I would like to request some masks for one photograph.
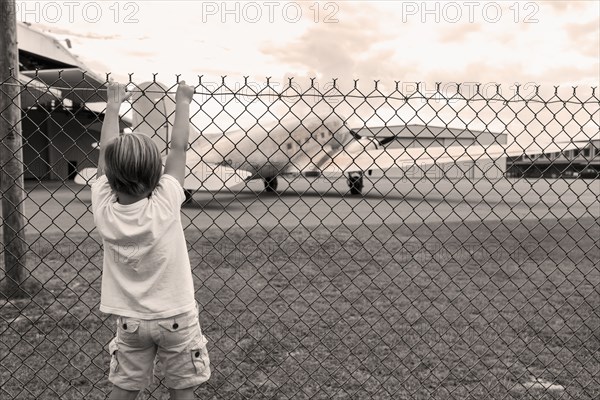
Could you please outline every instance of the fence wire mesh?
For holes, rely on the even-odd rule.
[[[517,88],[506,95],[500,86],[462,86],[425,88],[423,84],[385,89],[379,82],[342,87],[335,81],[321,89],[313,80],[308,85],[238,82],[205,83],[199,78],[192,108],[192,125],[197,131],[187,155],[191,182],[182,213],[203,331],[207,339],[213,377],[195,392],[201,399],[468,399],[595,399],[600,397],[599,241],[600,233],[600,103],[596,88]],[[0,310],[0,396],[4,399],[103,399],[110,390],[108,343],[115,334],[115,318],[98,312],[103,244],[93,226],[89,186],[75,184],[72,179],[97,163],[102,111],[107,89],[84,74],[79,80],[59,76],[54,82],[20,76],[2,82],[2,97],[10,85],[18,85],[21,111],[22,147],[14,156],[23,166],[26,255],[22,297],[10,295],[3,260],[9,245],[3,239]],[[136,131],[135,119],[128,118],[139,102],[155,99],[140,123],[163,118],[155,133],[159,144],[172,121],[175,80],[168,86],[136,84],[130,75],[131,108],[124,111],[121,129]],[[139,398],[162,399],[168,394],[159,376]],[[209,175],[230,174],[235,183],[207,192]],[[3,188],[21,184],[16,180],[4,183]],[[8,159],[0,160],[4,175]],[[234,169],[247,175],[232,175]]]

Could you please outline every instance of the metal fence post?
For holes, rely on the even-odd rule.
[[[24,190],[21,119],[20,92],[18,82],[18,53],[16,31],[16,9],[14,1],[0,1],[0,53],[0,81],[2,85],[0,92],[0,183],[2,198],[2,212],[4,264],[6,286],[4,290],[7,297],[21,297],[24,293],[21,287],[24,277],[26,248],[25,233],[24,201],[25,195]]]

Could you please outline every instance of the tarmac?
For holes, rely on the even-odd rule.
[[[536,179],[458,180],[436,179],[366,178],[362,195],[351,195],[345,177],[332,182],[324,178],[310,179],[302,177],[290,180],[279,177],[278,193],[264,193],[262,181],[252,181],[238,191],[216,193],[196,192],[191,203],[184,204],[182,221],[186,229],[217,229],[225,232],[232,228],[252,229],[258,225],[266,229],[281,227],[291,230],[299,225],[309,229],[319,226],[334,227],[342,225],[349,227],[363,225],[374,227],[383,225],[448,223],[466,221],[531,220],[592,217],[600,218],[600,180],[565,179]],[[26,181],[27,198],[24,205],[27,222],[26,235],[50,237],[56,235],[91,233],[94,229],[89,187],[53,181],[44,182]]]

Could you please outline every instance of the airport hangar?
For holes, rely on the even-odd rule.
[[[353,130],[361,136],[383,137],[397,136],[397,141],[389,143],[388,147],[418,148],[461,146],[465,148],[475,146],[507,145],[507,134],[493,132],[415,124],[403,125],[377,127],[367,127]],[[481,178],[492,179],[498,179],[503,177],[506,171],[506,157],[493,160],[488,159],[460,162],[454,165],[430,166],[425,167],[417,165],[408,168],[404,171],[389,171],[390,175],[417,180],[422,178],[431,179],[471,179],[476,180]],[[379,176],[376,172],[374,177]]]
[[[105,81],[87,67],[60,42],[27,23],[18,23],[19,61],[19,80],[27,85],[27,89],[21,96],[21,106],[25,113],[22,121],[25,179],[46,180],[65,180],[74,178],[77,170],[97,165],[98,152],[91,145],[99,140],[103,114],[88,107],[90,103],[102,103],[106,101],[105,94],[96,91],[104,85]],[[395,147],[465,146],[476,145],[507,144],[507,135],[488,132],[413,124],[355,129],[360,136],[396,136],[397,140],[388,145]],[[426,170],[416,165],[403,172],[403,176],[418,179],[424,177],[431,179],[476,179],[484,176],[489,179],[503,177],[506,170],[506,158],[496,160],[484,160],[476,162],[467,162],[448,167],[430,167]],[[126,121],[122,121],[121,130],[130,124]],[[65,94],[63,88],[76,88]]]
[[[550,153],[534,155],[526,154],[516,157],[509,158],[508,165],[507,176],[512,177],[539,178],[578,178],[589,179],[600,178],[600,139],[588,138],[580,142],[583,147],[558,153]]]
[[[106,93],[97,92],[103,86],[106,79],[95,74],[87,67],[59,41],[36,29],[31,24],[19,22],[17,26],[17,32],[19,56],[19,66],[18,81],[25,86],[20,97],[23,114],[22,120],[24,173],[25,179],[48,180],[64,180],[74,177],[79,168],[96,166],[98,155],[91,143],[98,142],[103,114],[87,107],[92,103],[102,104],[101,110],[106,99]],[[67,91],[63,88],[76,88]]]

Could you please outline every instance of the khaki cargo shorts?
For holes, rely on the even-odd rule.
[[[196,386],[208,380],[211,374],[209,357],[206,346],[207,342],[201,330],[198,317],[198,310],[163,319],[147,320],[125,317],[117,317],[117,335],[109,344],[109,351],[111,355],[109,381],[120,388],[128,390],[142,390],[152,383],[154,373],[159,376],[164,376],[166,387],[173,389],[183,389]]]

